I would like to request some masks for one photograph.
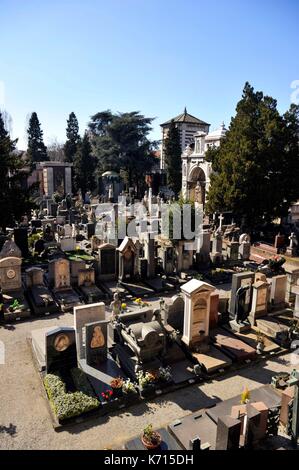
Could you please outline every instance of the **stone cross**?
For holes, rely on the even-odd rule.
[[[292,232],[289,238],[290,242],[289,248],[292,249],[297,245],[297,238],[294,232]]]
[[[222,230],[222,223],[224,219],[224,218],[223,214],[220,214],[219,217],[219,230]]]

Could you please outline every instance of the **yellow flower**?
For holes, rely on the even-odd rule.
[[[246,386],[241,395],[241,404],[246,404],[248,402],[250,397],[250,393],[247,387]]]

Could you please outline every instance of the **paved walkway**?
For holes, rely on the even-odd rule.
[[[0,365],[0,449],[101,449],[120,446],[122,442],[137,435],[147,423],[152,423],[156,427],[165,425],[173,420],[188,414],[210,404],[212,400],[223,400],[241,393],[245,385],[251,389],[270,382],[272,375],[281,371],[289,371],[293,368],[289,362],[289,356],[275,358],[255,367],[249,367],[225,377],[200,386],[196,385],[165,395],[150,402],[144,403],[108,417],[103,417],[73,426],[60,432],[54,432],[44,399],[41,392],[39,379],[31,358],[31,352],[26,339],[32,329],[56,325],[72,325],[74,317],[70,314],[66,314],[59,317],[43,319],[17,324],[12,329],[0,327],[0,340],[5,343],[6,361],[5,365]]]

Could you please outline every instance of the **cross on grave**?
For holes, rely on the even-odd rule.
[[[218,218],[219,220],[219,230],[222,230],[222,223],[224,219],[224,218],[223,214],[220,214]]]

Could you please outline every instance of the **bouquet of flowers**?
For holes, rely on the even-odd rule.
[[[285,258],[279,255],[269,259],[269,263],[268,264],[270,269],[274,271],[278,271],[282,266],[285,262],[286,261]]]

